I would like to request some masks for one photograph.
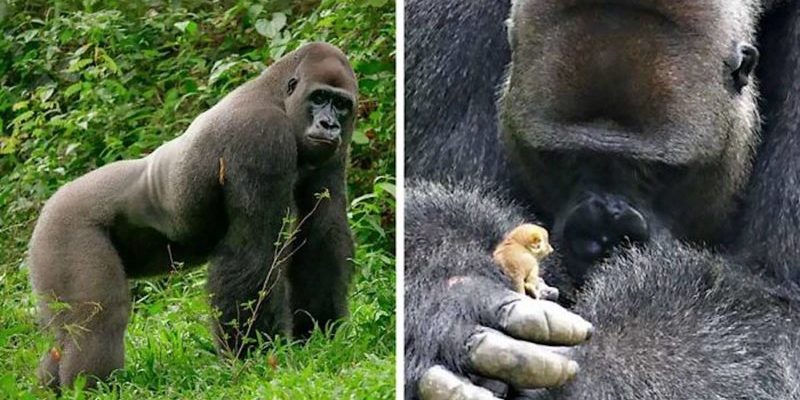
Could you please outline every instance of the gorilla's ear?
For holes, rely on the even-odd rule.
[[[293,77],[289,79],[287,87],[287,95],[291,95],[294,91],[295,90],[298,83],[298,79],[295,77]]]
[[[757,65],[759,57],[759,53],[757,49],[748,43],[740,42],[735,44],[735,49],[733,59],[731,63],[733,83],[737,93],[741,93],[743,88],[749,84],[751,75],[752,75]]]

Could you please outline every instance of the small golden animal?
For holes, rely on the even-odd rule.
[[[547,286],[544,281],[539,275],[540,271],[539,262],[552,253],[553,249],[549,243],[547,230],[537,225],[527,223],[518,226],[509,232],[496,248],[493,254],[494,260],[512,280],[516,291],[523,294],[527,293],[537,299],[551,299],[558,296],[557,289]]]

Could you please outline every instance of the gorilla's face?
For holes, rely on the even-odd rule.
[[[516,0],[508,24],[513,57],[500,107],[504,141],[519,168],[526,187],[538,212],[551,223],[568,261],[580,254],[592,262],[602,258],[619,242],[647,240],[653,229],[662,229],[687,239],[713,240],[731,210],[733,200],[748,177],[758,121],[755,86],[750,78],[758,53],[749,43],[753,39],[758,5],[749,0]],[[563,243],[570,234],[578,239]]]
[[[288,81],[286,107],[287,113],[295,126],[295,131],[301,163],[311,165],[318,165],[323,163],[336,153],[351,138],[354,122],[356,99],[356,86],[353,74],[345,60],[341,59],[335,54],[321,60],[317,59],[304,61],[298,68],[298,73]],[[310,69],[305,65],[314,65]]]

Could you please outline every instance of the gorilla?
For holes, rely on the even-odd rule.
[[[40,301],[42,324],[55,330],[56,346],[40,361],[39,374],[41,381],[54,387],[71,385],[78,374],[89,375],[91,385],[124,365],[124,334],[131,306],[127,280],[169,272],[177,260],[191,266],[209,262],[208,288],[213,308],[218,312],[215,332],[219,347],[240,356],[253,347],[255,335],[307,336],[314,327],[344,317],[354,244],[346,217],[345,166],[354,125],[357,85],[353,70],[342,51],[325,43],[310,43],[281,58],[259,76],[234,90],[210,109],[196,118],[184,134],[166,143],[144,158],[110,163],[60,188],[45,204],[30,241],[29,261],[32,286]],[[285,232],[288,213],[302,218],[290,253],[281,252],[277,242]]]
[[[800,399],[800,226],[800,2],[793,0],[542,0],[448,1],[408,0],[406,7],[406,133],[405,398],[444,399],[534,398],[539,399]],[[560,289],[558,304],[519,295],[492,260],[492,251],[507,231],[524,222],[536,222],[550,229],[556,252],[544,262],[545,282]]]

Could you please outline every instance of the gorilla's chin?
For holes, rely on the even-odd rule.
[[[314,167],[322,164],[329,160],[335,153],[339,146],[339,140],[315,139],[309,137],[306,139],[301,147],[299,161],[302,165]]]

